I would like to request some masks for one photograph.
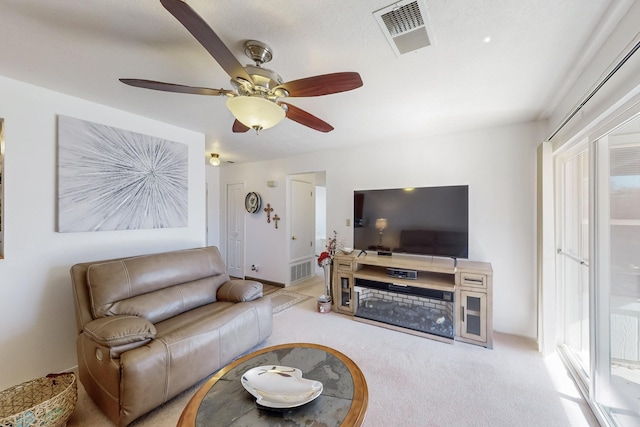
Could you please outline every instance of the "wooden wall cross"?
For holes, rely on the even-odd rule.
[[[273,219],[275,223],[275,228],[278,229],[278,222],[280,219],[280,218],[276,213],[273,218]]]
[[[274,210],[269,203],[268,203],[264,209],[264,210],[267,214],[267,223],[270,223],[271,221],[271,212]]]

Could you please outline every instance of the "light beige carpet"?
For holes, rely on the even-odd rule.
[[[330,346],[345,354],[361,367],[368,384],[369,400],[364,427],[386,427],[390,426],[419,427],[443,426],[537,427],[598,426],[596,421],[557,356],[542,357],[537,351],[534,340],[526,338],[496,333],[493,351],[463,343],[447,344],[354,321],[349,317],[332,312],[327,314],[318,313],[315,298],[311,297],[274,316],[273,334],[259,348],[290,342],[310,342]],[[202,382],[133,423],[132,427],[174,427],[183,409]],[[79,385],[79,400],[68,426],[111,426]],[[323,294],[323,286],[295,290],[312,296]]]

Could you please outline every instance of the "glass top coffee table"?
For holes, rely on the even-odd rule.
[[[292,343],[265,348],[242,357],[220,370],[199,389],[186,406],[178,422],[178,427],[231,426],[279,426],[283,425],[298,426],[318,425],[327,426],[360,426],[364,419],[368,401],[367,383],[359,367],[345,355],[331,348],[317,344],[301,343]],[[256,398],[243,387],[241,380],[243,374],[255,367],[269,365],[291,367],[301,369],[303,379],[319,381],[323,384],[322,393],[309,403],[292,408],[267,408],[256,404]]]

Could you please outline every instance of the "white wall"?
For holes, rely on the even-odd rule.
[[[175,249],[203,246],[205,242],[204,140],[203,135],[12,80],[0,77],[0,117],[5,118],[5,165],[4,184],[5,259],[0,262],[0,389],[49,373],[68,369],[76,365],[75,341],[76,333],[69,269],[76,262],[95,260]],[[188,228],[74,233],[56,233],[56,164],[57,140],[56,123],[58,114],[65,115],[184,143],[189,146],[189,205]]]
[[[221,185],[230,182],[246,182],[248,191],[257,191],[262,195],[263,203],[269,202],[282,213],[286,197],[284,186],[268,188],[265,181],[275,179],[282,183],[287,175],[324,170],[326,175],[327,230],[335,230],[346,246],[352,246],[352,228],[346,226],[346,219],[353,219],[353,189],[395,188],[413,186],[470,185],[470,259],[491,262],[494,270],[494,326],[498,331],[532,337],[536,337],[535,225],[535,201],[536,146],[543,138],[545,123],[530,123],[520,125],[440,136],[407,143],[394,142],[393,147],[370,147],[313,154],[291,158],[221,167]],[[281,214],[281,228],[277,230],[267,224],[263,213],[246,216],[246,268],[252,264],[262,265],[257,277],[285,284],[287,270],[280,267],[286,266],[287,218]]]
[[[220,167],[214,167],[209,165],[208,160],[211,157],[205,156],[204,161],[205,166],[206,188],[206,208],[207,212],[206,216],[207,220],[207,245],[220,246],[220,205],[221,189],[219,184],[220,174]]]

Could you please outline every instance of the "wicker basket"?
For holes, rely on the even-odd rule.
[[[17,385],[0,393],[0,427],[34,427],[49,426],[53,427],[66,426],[67,421],[73,412],[77,401],[77,385],[75,373],[64,373],[62,374],[53,374]]]

